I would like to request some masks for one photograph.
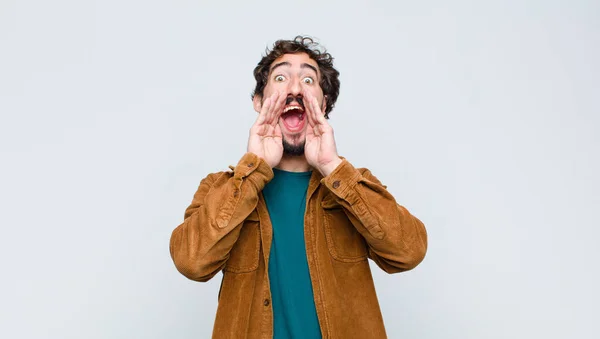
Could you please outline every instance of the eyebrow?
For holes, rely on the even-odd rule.
[[[303,63],[301,66],[301,68],[309,68],[313,70],[317,75],[318,73],[317,69],[313,66],[307,63]]]
[[[291,67],[291,63],[290,63],[286,61],[275,64],[271,69],[270,72],[272,72],[277,68],[283,66]],[[318,69],[313,66],[307,63],[302,63],[300,67],[303,69],[305,68],[309,68],[313,70],[317,75],[318,73]]]

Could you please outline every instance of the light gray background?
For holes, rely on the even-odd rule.
[[[221,274],[206,284],[191,282],[175,271],[168,252],[169,238],[204,175],[234,165],[245,151],[248,130],[256,115],[251,106],[252,70],[266,47],[278,39],[303,34],[316,36],[335,57],[342,84],[338,105],[331,115],[339,151],[356,166],[371,168],[403,205],[426,223],[430,244],[427,257],[416,270],[391,276],[372,266],[389,338],[599,338],[599,304],[599,150],[600,4],[596,1],[307,1],[295,2],[263,1],[82,1],[0,0],[0,223],[1,227],[0,334],[1,338],[207,338],[211,335]]]

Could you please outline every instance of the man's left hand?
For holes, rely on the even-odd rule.
[[[342,161],[338,155],[334,138],[333,129],[326,120],[317,100],[311,93],[304,91],[304,97],[305,113],[309,123],[306,133],[305,154],[308,164],[320,171],[323,176],[329,175]]]

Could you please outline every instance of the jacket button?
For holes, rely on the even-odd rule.
[[[233,192],[234,197],[237,197],[239,194],[239,190],[237,189],[236,188]]]
[[[335,180],[337,181],[334,181],[332,185],[333,187],[333,188],[337,189],[340,185],[340,181],[339,180]]]
[[[269,299],[265,299],[264,302],[264,306],[269,306],[270,302],[270,300]]]
[[[250,168],[254,166],[254,164],[255,163],[251,162],[246,165]]]

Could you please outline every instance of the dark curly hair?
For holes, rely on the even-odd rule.
[[[338,97],[340,88],[339,73],[333,66],[333,57],[323,48],[310,37],[297,36],[292,40],[279,40],[275,42],[271,50],[267,49],[264,55],[254,70],[254,76],[256,80],[256,86],[252,94],[252,97],[258,96],[259,98],[263,98],[264,89],[268,81],[271,64],[278,58],[285,54],[290,54],[305,53],[317,63],[321,75],[320,86],[327,99],[326,101],[325,118],[329,118],[329,114],[333,108]]]

